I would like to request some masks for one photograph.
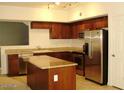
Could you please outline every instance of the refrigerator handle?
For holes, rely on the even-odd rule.
[[[85,43],[83,47],[83,52],[86,54],[84,55],[88,55],[88,43]]]
[[[92,40],[90,40],[89,49],[89,55],[88,55],[91,60],[92,58],[92,53],[93,49],[92,46]]]

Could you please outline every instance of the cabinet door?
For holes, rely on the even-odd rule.
[[[61,34],[62,32],[61,36],[62,34],[62,39],[70,39],[72,35],[71,30],[71,28],[69,24],[62,24],[62,30]]]
[[[92,20],[87,20],[85,21],[84,22],[84,30],[86,31],[94,29],[93,28],[93,24],[94,24]]]
[[[12,55],[8,55],[8,74],[11,75],[18,75],[19,73],[19,61],[18,54],[14,54]]]
[[[79,22],[77,24],[77,32],[79,33],[84,31],[85,29],[85,25],[83,21]]]
[[[71,24],[72,28],[71,26],[72,33],[72,37],[73,39],[77,39],[78,37],[78,30],[77,32],[78,28],[77,23],[75,23]]]
[[[34,29],[50,29],[51,25],[49,22],[31,22],[31,28]]]
[[[79,33],[85,31],[91,30],[92,28],[92,21],[80,21],[82,22],[77,22],[72,24],[72,38],[75,39],[79,38]]]
[[[109,81],[110,85],[115,86],[119,88],[120,88],[124,89],[124,30],[121,28],[124,28],[124,17],[119,15],[115,16],[112,16],[109,21],[111,24],[110,23],[109,39],[110,37],[109,42],[110,42],[109,49],[110,49],[109,52],[109,68],[108,66],[109,70]]]
[[[107,17],[103,17],[101,18],[100,18],[93,20],[93,29],[100,29],[106,27],[108,27],[108,18]]]
[[[72,61],[73,61],[73,57],[71,52],[62,52],[60,53],[63,60]]]
[[[53,39],[62,39],[61,33],[62,31],[62,24],[60,23],[52,23],[50,31],[50,38]]]

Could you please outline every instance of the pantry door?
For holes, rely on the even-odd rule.
[[[110,61],[109,65],[110,69],[109,67],[109,73],[111,76],[112,87],[113,86],[115,86],[119,88],[124,89],[124,15],[122,16],[114,16],[111,18],[109,19],[111,19],[109,24],[110,24],[111,27],[110,28],[109,37],[110,35],[109,39],[110,37],[109,44],[109,51],[110,49],[109,54]]]

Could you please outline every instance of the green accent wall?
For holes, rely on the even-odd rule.
[[[17,22],[0,22],[0,46],[16,45],[28,45],[29,43],[29,33],[28,26],[23,23]]]

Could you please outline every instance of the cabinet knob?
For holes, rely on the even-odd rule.
[[[112,57],[115,57],[115,54],[112,54]]]

